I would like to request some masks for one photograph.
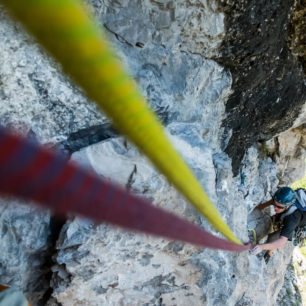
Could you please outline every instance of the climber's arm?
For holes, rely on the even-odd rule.
[[[256,209],[261,210],[262,210],[267,207],[273,204],[273,199],[271,199],[271,200],[264,203],[260,204],[256,207]]]
[[[260,244],[256,245],[252,250],[252,253],[255,255],[259,253],[264,250],[272,251],[280,248],[284,247],[286,243],[288,240],[288,238],[283,236],[280,236],[280,238],[270,243]]]

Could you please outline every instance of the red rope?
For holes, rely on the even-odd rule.
[[[101,179],[98,175],[75,164],[67,161],[65,157],[56,152],[49,151],[34,142],[13,134],[4,128],[0,128],[0,193],[20,197],[26,200],[32,200],[36,203],[50,209],[56,214],[64,214],[71,213],[91,219],[97,223],[106,222],[134,231],[138,231],[171,239],[178,240],[205,247],[231,251],[242,251],[250,249],[250,245],[241,246],[217,237],[173,214],[150,204],[147,200],[137,197],[117,186]]]

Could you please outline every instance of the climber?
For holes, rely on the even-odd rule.
[[[293,237],[293,233],[298,229],[306,225],[306,191],[302,189],[295,191],[288,187],[283,187],[278,189],[271,200],[265,203],[259,205],[255,208],[261,210],[273,204],[276,215],[276,219],[277,223],[282,227],[269,235],[267,243],[262,244],[258,244],[251,250],[252,254],[257,255],[262,251],[267,250],[269,255],[275,250],[285,246],[285,245],[288,240],[291,241]]]

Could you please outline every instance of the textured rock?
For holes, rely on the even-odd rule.
[[[303,146],[303,142],[305,142],[306,138],[306,130],[302,128],[300,129],[294,129],[284,133],[278,136],[278,142],[279,146],[278,150],[279,154],[279,160],[277,160],[279,177],[284,184],[289,185],[303,177],[305,172],[305,162],[304,162],[306,155],[305,146]]]
[[[51,243],[50,218],[49,214],[37,210],[28,206],[20,205],[20,202],[15,201],[5,198],[0,198],[0,242],[2,251],[0,253],[0,283],[19,287],[25,294],[33,305],[44,305],[39,303],[41,302],[45,293],[49,287],[49,267],[45,264],[51,264],[47,261],[48,251]]]
[[[262,258],[258,258],[247,253],[235,254],[200,249],[186,244],[129,233],[104,225],[96,228],[87,222],[82,222],[76,219],[66,224],[57,245],[58,253],[56,257],[57,265],[53,266],[54,275],[52,283],[54,290],[53,296],[64,305],[114,305],[118,304],[129,305],[153,305],[166,304],[183,305],[187,303],[213,305],[244,303],[249,300],[255,305],[274,305],[278,292],[282,286],[282,278],[290,258],[286,257],[290,249],[290,245],[275,254],[267,266]],[[245,162],[245,172],[248,176],[243,186],[240,181],[232,177],[230,160],[224,153],[213,153],[195,132],[186,138],[185,125],[176,123],[169,126],[172,141],[190,165],[229,225],[245,242],[247,238],[246,219],[250,209],[277,184],[275,165],[270,160],[260,161],[256,149],[251,149]],[[178,195],[138,152],[121,138],[105,141],[73,154],[72,158],[95,170],[106,179],[110,179],[130,188],[137,193],[142,193],[156,204],[174,212],[209,229],[207,222],[198,216],[194,210]],[[251,182],[261,175],[267,175],[258,187],[251,187]],[[250,194],[244,195],[245,190],[250,190]],[[267,302],[266,295],[271,297]]]
[[[187,1],[159,0],[147,0],[143,1],[123,0],[114,1],[110,0],[104,1],[88,0],[95,8],[96,15],[101,19],[104,26],[109,32],[115,35],[116,39],[130,48],[134,47],[145,48],[150,44],[159,45],[166,49],[170,49],[188,53],[205,54],[205,56],[210,57],[218,53],[218,48],[222,41],[224,34],[224,15],[218,9],[216,1],[196,0]]]
[[[221,2],[226,13],[225,23],[228,29],[221,47],[222,55],[218,61],[231,71],[233,80],[233,92],[226,104],[226,111],[228,115],[224,122],[227,131],[231,131],[231,136],[226,151],[233,160],[233,170],[235,175],[239,173],[240,163],[247,149],[255,142],[259,140],[268,140],[277,134],[291,128],[295,120],[301,113],[305,114],[304,106],[306,99],[305,77],[301,63],[293,56],[287,44],[288,38],[288,27],[293,1],[275,0],[271,2],[249,0],[237,3],[236,1],[226,0]]]
[[[36,136],[42,143],[51,142],[55,143],[65,139],[71,133],[85,127],[103,122],[102,116],[96,112],[96,107],[89,103],[76,87],[69,82],[68,78],[61,74],[59,65],[54,63],[35,42],[23,29],[20,24],[17,24],[9,19],[6,13],[0,5],[0,99],[1,103],[0,114],[0,124],[7,126],[11,126],[21,131],[26,134],[30,132]]]
[[[224,103],[230,93],[231,75],[215,62],[207,59],[217,52],[217,48],[220,44],[224,29],[223,15],[218,11],[215,2],[199,1],[142,1],[107,1],[103,3],[96,1],[90,1],[95,7],[97,17],[110,36],[124,62],[128,65],[132,74],[138,82],[142,92],[161,119],[166,124],[177,121],[192,123],[196,122],[204,138],[214,148],[220,147],[222,134],[221,123],[224,118]],[[168,25],[162,25],[160,19],[168,19]]]
[[[298,149],[305,141],[303,132],[289,131],[284,135],[279,133],[293,127],[300,127],[306,120],[304,77],[300,63],[292,55],[285,42],[291,2],[275,0],[271,3],[248,1],[239,3],[198,0],[182,1],[130,0],[104,1],[88,0],[96,17],[107,32],[120,57],[138,82],[140,89],[162,121],[172,142],[190,166],[214,204],[237,236],[245,243],[248,239],[248,216],[257,204],[270,199],[279,182],[277,177],[293,179],[287,168],[296,168],[298,158],[303,158]],[[54,293],[48,305],[166,305],[275,305],[292,249],[290,244],[274,254],[267,265],[263,259],[246,253],[236,254],[202,249],[178,242],[125,232],[105,224],[96,227],[88,221],[71,218],[62,228],[53,259],[51,287]],[[107,121],[61,73],[60,69],[22,29],[7,18],[4,11],[0,8],[0,97],[1,101],[0,122],[36,137],[43,143],[53,142],[76,160],[108,180],[113,180],[136,193],[147,197],[153,204],[169,210],[219,235],[166,181],[132,145],[111,129]],[[18,209],[9,212],[8,206],[0,206],[1,234],[7,247],[0,256],[5,264],[1,281],[19,285],[35,301],[41,298],[48,283],[37,281],[50,244],[45,229],[50,230],[49,217]],[[31,232],[25,241],[9,241],[15,229]],[[24,225],[14,225],[14,214],[23,216]],[[266,228],[262,228],[261,239],[265,239]],[[13,224],[7,231],[3,226],[7,223]],[[18,265],[9,264],[17,258]],[[41,224],[31,228],[41,218]],[[37,254],[44,257],[37,260]],[[293,163],[285,162],[289,158]]]
[[[289,34],[289,46],[295,56],[299,59],[303,66],[304,74],[306,71],[306,55],[305,51],[306,39],[305,35],[306,29],[306,13],[305,2],[302,0],[294,0],[294,10],[290,22],[288,30]]]
[[[293,261],[291,261],[286,272],[284,280],[284,285],[280,292],[277,301],[277,305],[279,306],[296,305],[303,305],[303,301],[302,298],[301,293],[303,293],[303,285],[299,288],[298,284],[298,280],[296,271],[294,267]],[[296,250],[295,249],[294,254],[298,251]]]
[[[289,130],[280,134],[276,137],[268,141],[261,144],[261,149],[264,154],[270,156],[274,161],[277,165],[277,175],[279,179],[281,184],[285,185],[289,185],[303,177],[305,172],[306,144],[306,134],[305,125],[301,125],[300,127]]]

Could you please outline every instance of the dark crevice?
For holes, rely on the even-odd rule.
[[[110,29],[110,28],[107,24],[103,24],[104,28],[109,32],[114,35],[119,42],[126,44],[131,47],[134,47],[133,44],[132,44],[129,42],[123,37],[117,33]]]
[[[54,264],[53,257],[56,253],[57,252],[56,247],[56,243],[58,239],[63,226],[66,222],[66,219],[62,217],[55,216],[51,216],[50,219],[50,230],[49,243],[51,246],[48,251],[45,258],[45,262],[43,268],[43,269],[47,271],[47,272],[44,276],[44,277],[50,284],[52,277],[53,273],[51,269],[51,268]],[[41,305],[46,305],[48,300],[52,297],[53,290],[54,289],[50,286],[46,292],[44,294],[42,298],[38,303],[38,306]],[[59,302],[58,305],[62,305]]]
[[[128,179],[128,181],[126,185],[126,189],[129,190],[131,190],[132,186],[135,181],[134,175],[137,173],[137,167],[135,164],[134,167]]]
[[[60,150],[69,155],[73,153],[82,149],[83,148],[110,138],[118,136],[118,132],[109,124],[102,124],[100,125],[92,126],[88,128],[81,129],[74,133],[70,134],[66,140],[56,145]]]

